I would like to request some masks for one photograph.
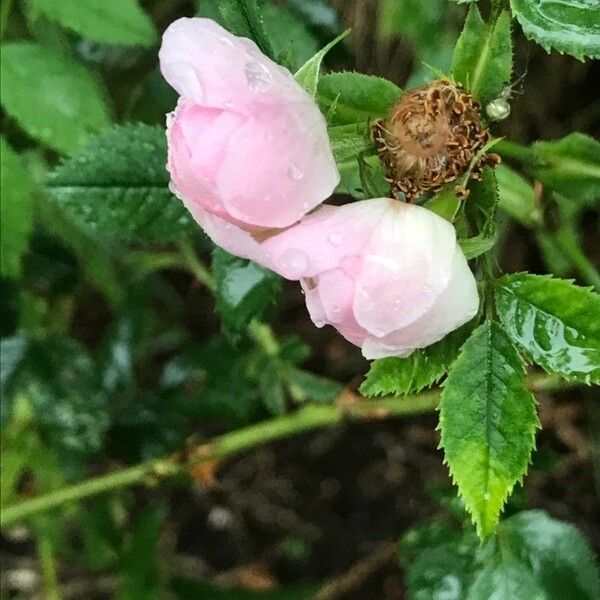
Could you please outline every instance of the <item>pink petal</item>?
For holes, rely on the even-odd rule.
[[[408,326],[393,332],[384,337],[380,338],[369,336],[362,346],[363,355],[369,359],[383,358],[389,356],[406,356],[416,349],[428,346],[440,340],[446,335],[472,319],[477,313],[479,305],[479,299],[475,279],[460,248],[457,247],[453,258],[451,276],[446,288],[442,291],[428,311]]]
[[[413,322],[431,308],[439,294],[447,285],[451,275],[452,263],[456,245],[455,231],[451,224],[427,209],[395,201],[385,214],[363,253],[363,264],[357,279],[354,312],[360,325],[376,337],[382,337]]]

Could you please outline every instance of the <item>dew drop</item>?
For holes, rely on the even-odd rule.
[[[284,269],[289,276],[300,276],[307,268],[309,264],[308,258],[304,252],[298,249],[291,248],[285,251],[281,257],[279,263],[282,269]]]
[[[233,47],[233,45],[234,45],[232,40],[225,36],[223,36],[219,38],[219,42],[224,46]]]
[[[299,181],[304,177],[304,173],[303,172],[296,164],[292,163],[288,169],[287,173],[290,178],[295,181]]]
[[[329,234],[327,240],[328,238],[329,243],[334,246],[340,246],[343,242],[343,236],[342,234],[338,232],[334,232],[334,233]]]
[[[270,85],[272,77],[268,69],[261,63],[254,61],[249,61],[245,67],[244,73],[250,90],[254,92],[261,92],[266,90]]]

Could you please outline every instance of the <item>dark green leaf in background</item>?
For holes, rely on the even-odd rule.
[[[54,172],[46,186],[50,194],[66,213],[79,222],[86,224],[105,237],[128,241],[147,240],[165,241],[179,239],[186,233],[197,229],[184,205],[168,189],[169,176],[166,170],[166,139],[162,128],[138,124],[124,127],[118,126],[95,138]]]
[[[569,281],[525,273],[503,276],[497,283],[496,303],[499,316],[507,333],[516,344],[549,373],[556,373],[569,380],[587,383],[600,383],[600,295],[588,289],[576,286]]]
[[[512,71],[512,47],[510,23],[510,15],[506,12],[502,12],[496,21],[491,25],[484,22],[477,7],[473,5],[469,10],[464,28],[457,42],[454,52],[452,70],[454,79],[458,82],[463,84],[468,91],[484,105],[498,97],[510,79]]]
[[[281,279],[271,271],[250,261],[233,256],[217,247],[213,252],[212,270],[216,286],[216,306],[225,331],[236,338],[253,318],[260,318],[264,311],[275,304],[281,287]]]
[[[74,31],[83,37],[100,42],[111,44],[152,46],[157,40],[157,32],[151,20],[141,8],[137,0],[32,0],[32,7],[42,12],[49,18]]]
[[[600,142],[587,135],[575,132],[559,140],[553,141],[538,141],[533,146],[535,156],[533,164],[528,167],[532,175],[550,189],[568,198],[583,201],[600,201]]]
[[[476,330],[464,345],[445,382],[440,403],[440,415],[441,445],[444,449],[446,463],[481,537],[488,537],[496,528],[501,510],[514,485],[525,475],[534,443],[535,431],[539,425],[534,398],[525,388],[525,371],[523,362],[510,339],[499,324],[488,320]]]
[[[554,49],[560,52],[569,54],[581,60],[585,57],[600,58],[600,10],[596,0],[562,0],[558,1],[522,0],[510,0],[512,10],[527,37],[535,41],[548,51]]]
[[[499,534],[503,550],[508,550],[533,572],[545,594],[543,598],[550,600],[600,600],[600,580],[597,561],[591,548],[580,532],[571,524],[557,520],[538,509],[519,513],[509,518],[500,525]]]
[[[459,353],[460,349],[472,330],[473,325],[469,323],[452,332],[439,341],[428,347],[416,350],[406,358],[389,357],[372,362],[370,370],[360,388],[362,394],[368,396],[391,395],[403,395],[419,391],[436,383],[444,376]]]
[[[527,227],[532,227],[541,224],[541,212],[536,203],[535,195],[533,187],[520,175],[508,166],[501,164],[495,170],[496,179],[498,184],[499,208],[522,224]]]
[[[0,193],[1,197],[0,208],[0,275],[15,277],[21,273],[21,256],[26,247],[32,225],[33,212],[31,198],[31,183],[18,155],[12,150],[4,138],[0,138]]]
[[[34,43],[24,42],[2,44],[1,53],[2,105],[8,114],[17,120],[19,124],[28,134],[60,152],[68,153],[81,144],[91,135],[107,127],[110,120],[102,88],[86,68],[68,56],[59,54]]]

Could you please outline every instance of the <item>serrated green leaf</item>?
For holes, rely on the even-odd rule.
[[[539,510],[523,511],[507,519],[501,524],[499,534],[502,546],[529,566],[548,600],[600,600],[600,579],[597,562],[591,548],[580,532],[571,524],[559,521]]]
[[[399,97],[402,93],[401,89],[391,82],[383,78],[354,72],[337,72],[324,75],[319,79],[317,91],[317,99],[324,113],[333,107],[329,120],[333,125],[356,123],[362,123],[366,124],[371,120],[385,116],[391,106]]]
[[[196,229],[189,214],[181,202],[168,189],[169,176],[165,168],[166,160],[166,141],[162,128],[138,124],[124,127],[115,127],[94,139],[56,170],[48,181],[47,190],[64,211],[80,223],[86,224],[102,236],[125,241],[146,240],[174,240]]]
[[[465,211],[471,224],[475,227],[477,232],[474,237],[459,239],[459,244],[467,259],[471,259],[481,255],[493,248],[497,240],[496,215],[496,208],[498,204],[498,188],[494,169],[487,167],[483,170],[481,181],[472,181],[469,187],[470,193],[466,203]]]
[[[263,18],[258,5],[258,0],[222,0],[219,4],[219,9],[227,29],[236,35],[249,38],[253,40],[264,54],[274,60],[278,59],[265,29]]]
[[[390,183],[385,180],[386,174],[383,165],[380,161],[375,165],[369,164],[362,152],[357,158],[360,181],[362,194],[365,199],[380,198],[386,198],[391,197]]]
[[[277,56],[284,56],[288,59],[284,62],[294,71],[318,52],[319,44],[316,38],[301,19],[297,17],[295,13],[286,6],[272,3],[266,3],[262,11],[265,29]]]
[[[513,600],[520,598],[531,600],[548,600],[544,591],[538,584],[533,574],[527,566],[509,554],[501,554],[488,563],[477,576],[465,600]]]
[[[529,170],[532,176],[554,191],[568,198],[584,201],[597,201],[600,197],[600,142],[586,135],[577,132],[555,141],[538,141],[532,146],[535,153],[535,163],[529,166]]]
[[[432,198],[425,203],[425,207],[450,222],[454,222],[456,216],[461,205],[461,201],[455,191],[455,182],[447,185],[438,193]]]
[[[157,36],[156,30],[151,20],[136,0],[33,0],[32,6],[43,13],[49,18],[74,31],[85,38],[108,44],[135,45],[151,46],[156,42]]]
[[[512,11],[519,22],[526,36],[544,47],[548,52],[552,49],[569,54],[581,60],[585,57],[600,58],[600,11],[595,0],[558,0],[543,2],[536,0],[510,0]]]
[[[468,337],[472,330],[473,324],[469,323],[450,333],[441,340],[428,347],[414,351],[411,355],[405,358],[394,357],[379,359],[372,362],[370,370],[360,388],[361,395],[369,396],[392,395],[404,395],[419,391],[436,383],[445,375],[452,363],[458,355],[461,347]]]
[[[344,39],[349,33],[348,29],[325,46],[307,61],[302,66],[295,74],[294,77],[298,83],[308,91],[313,97],[316,95],[322,62],[327,53],[338,43]]]
[[[588,289],[576,286],[569,281],[525,273],[503,276],[497,283],[496,294],[497,311],[508,335],[538,364],[551,373],[556,373],[569,380],[600,384],[600,295]]]
[[[18,156],[3,138],[0,138],[0,193],[1,197],[0,208],[0,272],[2,276],[17,277],[21,271],[21,256],[27,245],[28,240],[32,225],[33,212],[31,201],[31,186],[28,175],[20,161]]]
[[[508,166],[501,164],[495,169],[498,186],[499,202],[499,208],[518,221],[526,227],[533,227],[541,223],[541,211],[536,203],[533,187],[522,177]]]
[[[254,318],[260,318],[264,311],[275,303],[281,287],[281,279],[271,271],[250,261],[233,256],[217,247],[213,252],[212,270],[216,287],[216,307],[221,318],[224,329],[235,338],[248,324]]]
[[[511,341],[500,325],[491,320],[478,327],[464,345],[445,382],[440,403],[440,415],[441,445],[444,449],[446,463],[477,528],[478,534],[482,539],[493,533],[497,525],[501,509],[514,486],[525,475],[534,443],[535,430],[539,426],[534,397],[525,389],[525,371],[523,362]]]
[[[86,68],[67,57],[54,53],[47,48],[28,42],[15,42],[2,45],[1,77],[2,81],[2,105],[8,114],[17,120],[28,134],[60,152],[67,153],[85,141],[90,135],[107,127],[110,120],[102,89]]]
[[[328,133],[334,157],[338,166],[342,166],[346,163],[351,162],[355,162],[359,154],[373,150],[373,145],[369,138],[367,128],[365,123],[355,123],[351,124],[334,126],[328,128]]]
[[[477,7],[472,5],[467,16],[463,30],[456,44],[453,59],[452,71],[454,79],[465,86],[483,105],[498,97],[510,79],[512,71],[512,47],[510,23],[510,15],[503,11],[493,24],[486,24],[483,20]]]

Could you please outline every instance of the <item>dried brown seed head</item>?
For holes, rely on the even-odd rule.
[[[387,118],[376,121],[372,129],[372,135],[395,195],[403,194],[409,201],[428,191],[437,192],[447,183],[455,180],[467,171],[476,155],[490,139],[489,133],[481,123],[481,105],[459,85],[443,79],[404,93],[392,107]],[[471,177],[480,177],[483,164],[490,164],[495,161],[483,158],[472,168]]]

